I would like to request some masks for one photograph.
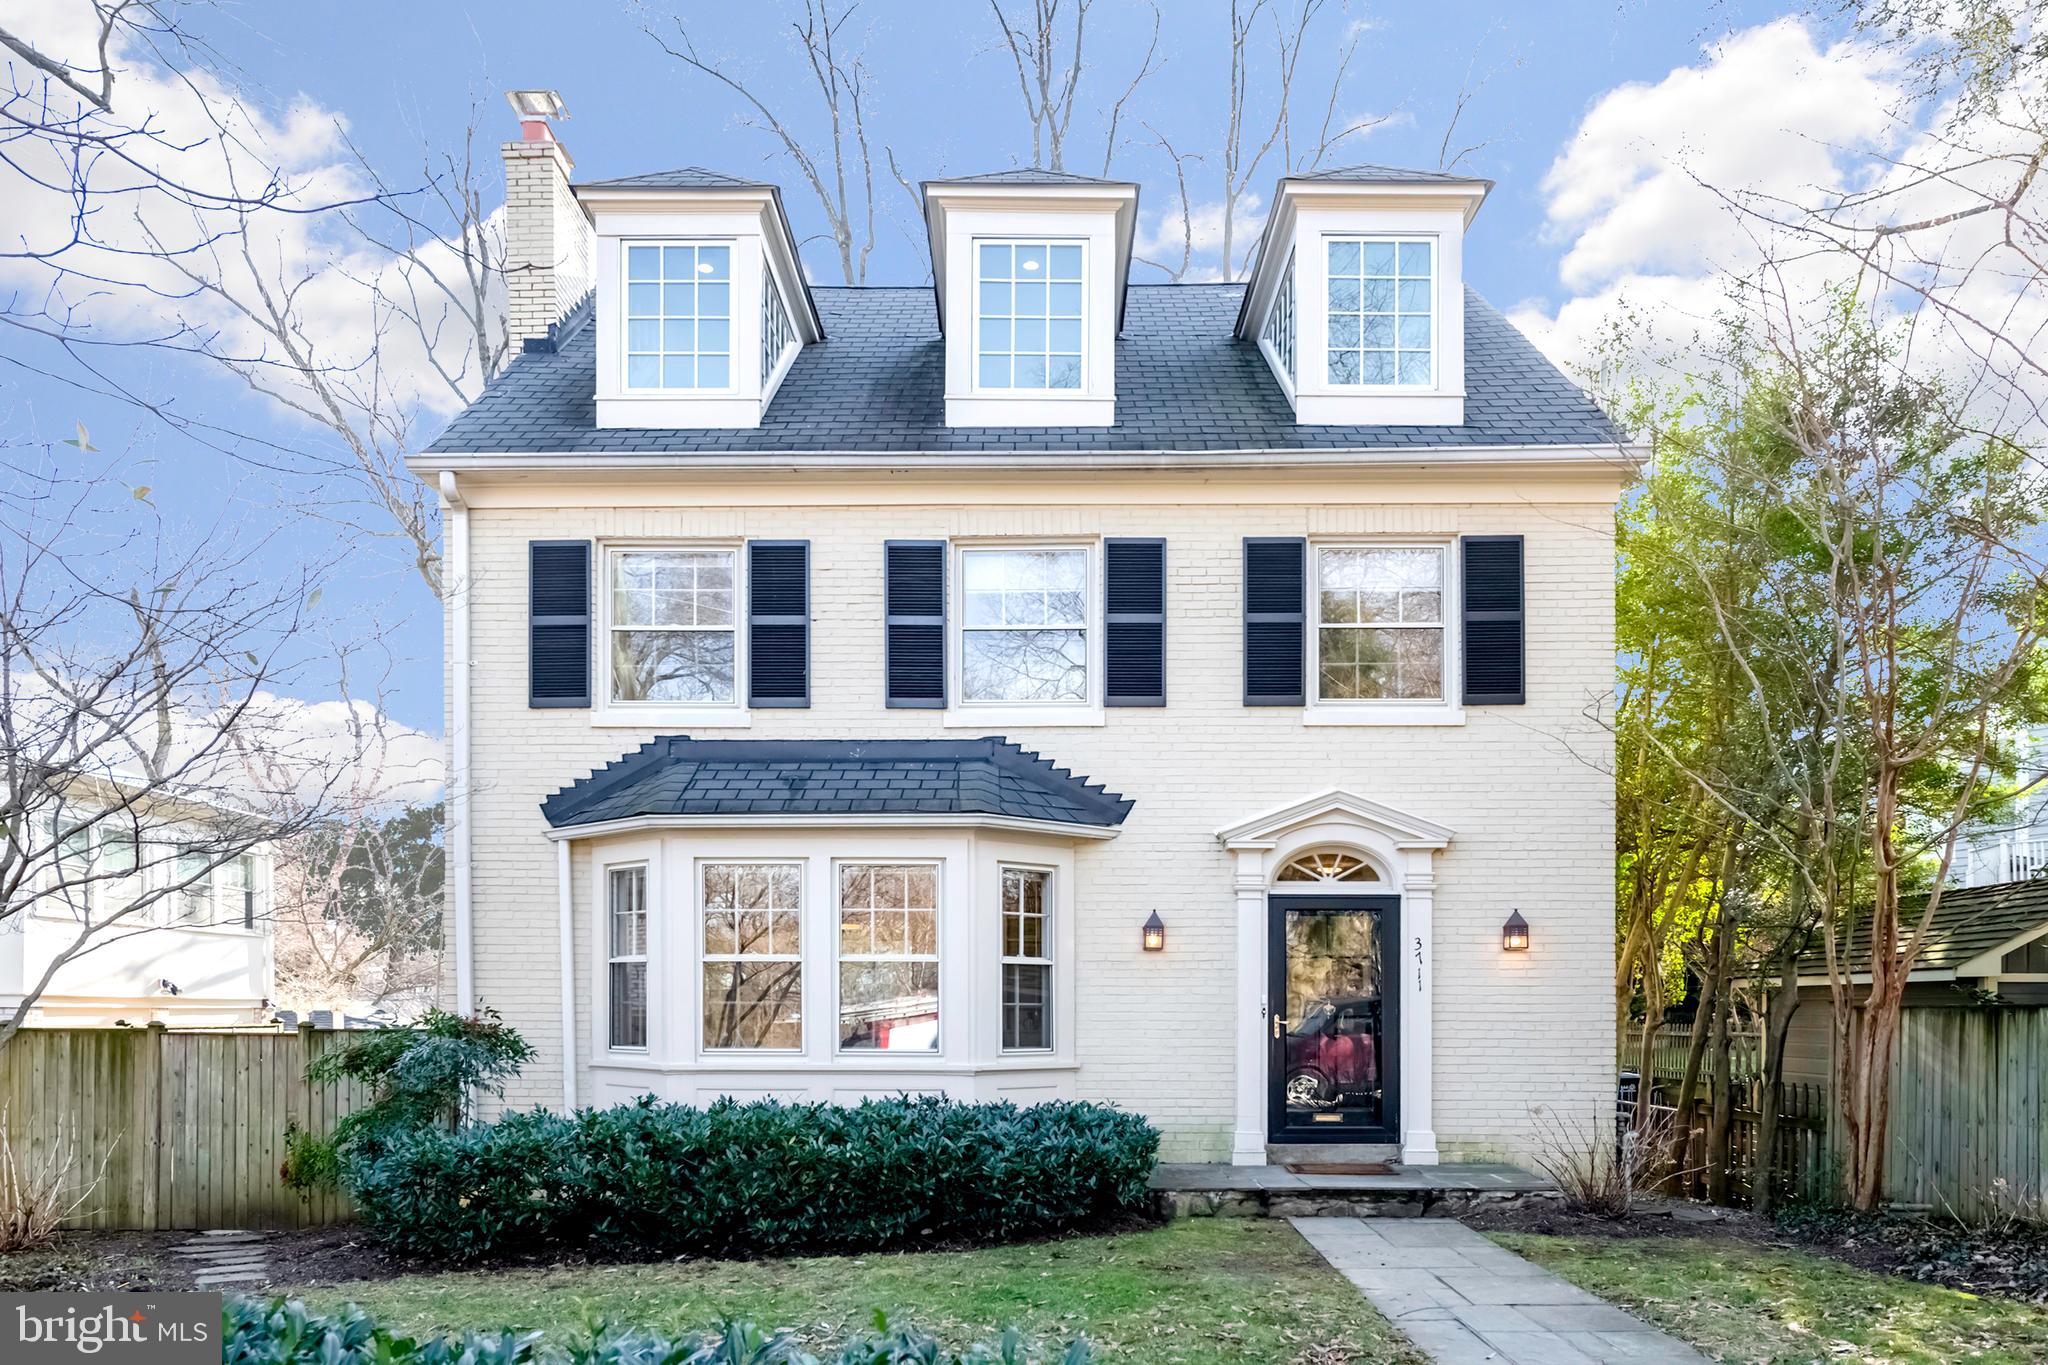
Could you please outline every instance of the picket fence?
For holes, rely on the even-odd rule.
[[[336,1043],[339,1034],[305,1027],[293,1032],[174,1032],[155,1024],[145,1029],[25,1029],[0,1050],[0,1117],[16,1162],[31,1170],[54,1160],[70,1160],[75,1181],[98,1180],[90,1200],[68,1225],[82,1228],[156,1230],[223,1228],[288,1229],[341,1221],[349,1215],[345,1200],[333,1192],[303,1196],[280,1180],[288,1123],[320,1135],[369,1097],[356,1082],[314,1085],[306,1080],[306,1065]]]

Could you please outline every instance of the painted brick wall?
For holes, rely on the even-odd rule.
[[[550,140],[502,143],[506,190],[505,241],[508,332],[516,350],[522,338],[547,336],[548,329],[593,290],[595,247],[593,230],[568,185],[572,164],[560,144]]]
[[[1593,479],[1560,493],[1540,486],[1459,488],[1459,503],[1381,502],[1370,480],[1304,491],[1296,504],[1231,504],[1197,480],[1160,481],[1126,503],[1037,483],[1026,502],[1011,488],[977,505],[968,485],[906,493],[904,474],[890,495],[896,505],[826,505],[838,494],[717,490],[718,507],[689,507],[690,490],[525,492],[524,507],[473,510],[475,966],[478,994],[544,1049],[508,1099],[515,1103],[560,1103],[556,858],[536,805],[546,794],[644,742],[655,730],[593,728],[588,712],[527,709],[525,655],[526,541],[537,538],[809,537],[813,544],[814,707],[755,714],[746,738],[960,736],[933,712],[885,710],[881,687],[881,543],[889,537],[1164,535],[1169,563],[1169,706],[1110,711],[1104,727],[1013,729],[1010,737],[1137,801],[1119,838],[1077,851],[1079,1094],[1141,1109],[1164,1131],[1169,1158],[1218,1160],[1228,1154],[1232,1101],[1233,866],[1213,836],[1219,827],[1336,785],[1452,827],[1457,836],[1436,865],[1436,1125],[1446,1158],[1527,1155],[1535,1105],[1590,1115],[1612,1101],[1611,743],[1599,716],[1613,672],[1611,487]],[[1241,706],[1240,540],[1247,535],[1522,533],[1527,539],[1529,705],[1472,709],[1463,727],[1304,727],[1299,711]],[[1138,961],[1127,951],[1145,914],[1157,907],[1171,924],[1167,957]],[[1498,931],[1511,906],[1532,923],[1532,951],[1503,955]],[[590,943],[578,942],[579,1054],[588,1057]],[[577,853],[577,896],[588,886],[588,855]],[[598,498],[651,505],[571,506]]]

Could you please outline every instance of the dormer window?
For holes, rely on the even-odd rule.
[[[1332,386],[1434,388],[1434,242],[1425,238],[1332,238],[1327,240],[1327,372]]]
[[[983,391],[1080,390],[1083,381],[1084,317],[1084,244],[1065,242],[982,241],[977,243],[977,388]]]
[[[731,246],[727,243],[627,243],[626,248],[626,387],[630,390],[727,390],[732,387]]]

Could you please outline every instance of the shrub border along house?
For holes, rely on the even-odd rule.
[[[724,1101],[702,1108],[643,1100],[566,1117],[540,1109],[449,1132],[427,1127],[380,1131],[342,1152],[342,1179],[363,1219],[384,1243],[401,1254],[455,1262],[565,1248],[600,1248],[607,1254],[728,1256],[877,1250],[905,1245],[1005,1240],[1071,1229],[1144,1207],[1159,1135],[1143,1118],[1091,1103],[962,1103],[938,1097],[905,1097],[844,1106]]]
[[[233,1297],[223,1305],[223,1365],[326,1365],[357,1361],[396,1365],[525,1365],[543,1360],[568,1365],[824,1365],[779,1334],[764,1333],[751,1322],[726,1323],[716,1334],[671,1338],[650,1331],[599,1324],[586,1340],[551,1345],[543,1352],[540,1333],[503,1330],[417,1340],[393,1335],[352,1305],[331,1316],[314,1315],[298,1300]],[[952,1353],[916,1330],[892,1330],[878,1315],[874,1333],[848,1343],[832,1358],[832,1365],[894,1365],[898,1362],[919,1362],[923,1365],[1023,1365],[1056,1357],[1032,1353],[1014,1330],[997,1343]],[[1075,1341],[1056,1354],[1062,1365],[1086,1365],[1094,1357],[1084,1341]]]

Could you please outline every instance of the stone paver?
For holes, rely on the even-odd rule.
[[[1441,1365],[1708,1365],[1705,1355],[1449,1219],[1297,1218],[1290,1220],[1303,1236],[1416,1345]]]
[[[263,1284],[269,1275],[263,1234],[233,1230],[207,1231],[173,1249],[194,1273],[194,1283],[200,1289],[225,1289]]]

